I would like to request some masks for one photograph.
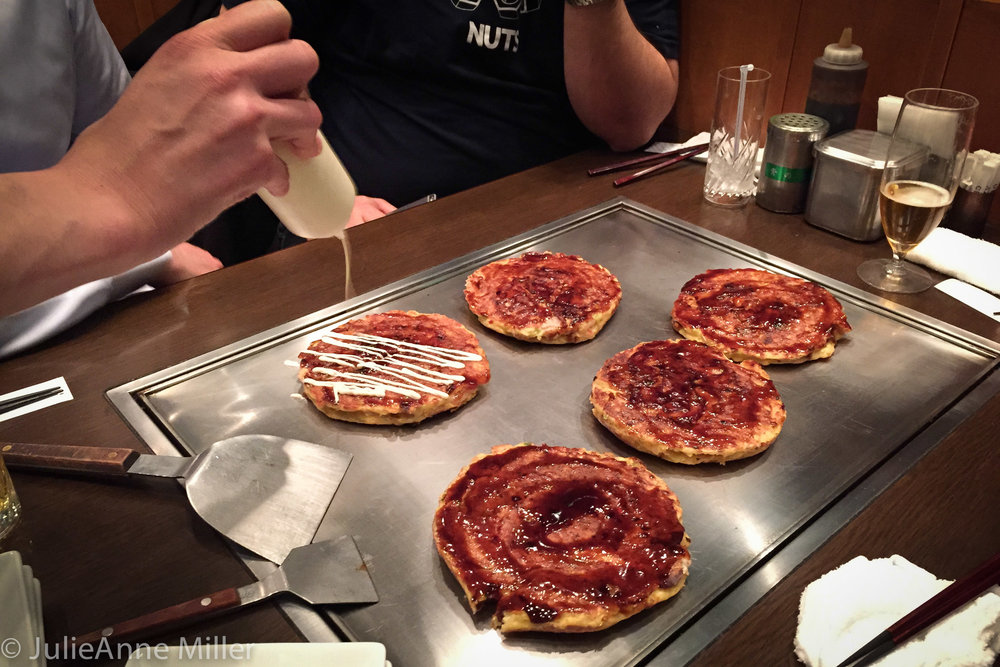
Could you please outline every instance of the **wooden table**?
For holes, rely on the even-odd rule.
[[[103,396],[108,389],[341,301],[344,296],[344,258],[338,240],[315,241],[114,305],[37,351],[0,363],[0,393],[65,375],[75,399],[0,424],[0,440],[144,447]],[[23,522],[2,547],[20,550],[42,583],[48,643],[57,645],[63,638],[228,586],[252,582],[252,577],[219,537],[192,512],[180,487],[157,480],[110,482],[16,472],[12,475],[23,504]],[[810,226],[798,215],[776,215],[753,205],[735,211],[714,207],[701,200],[704,166],[689,164],[618,190],[609,176],[586,178],[585,169],[612,161],[616,156],[595,150],[558,161],[352,229],[349,233],[354,286],[359,294],[617,196],[622,195],[864,290],[854,271],[861,260],[888,255],[886,243],[856,243]],[[792,647],[799,595],[806,583],[855,556],[881,557],[898,553],[942,577],[957,578],[1000,548],[1000,458],[996,454],[1000,401],[998,394],[772,590],[693,661],[694,665],[795,665]],[[297,641],[302,638],[272,602],[190,628],[184,636],[239,642]],[[1000,325],[934,289],[889,299],[996,341],[1000,339]],[[149,640],[176,641],[180,633]]]

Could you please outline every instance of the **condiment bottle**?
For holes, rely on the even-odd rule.
[[[322,148],[318,155],[309,159],[303,159],[296,156],[286,142],[274,142],[272,146],[275,152],[287,165],[289,177],[289,189],[286,195],[278,197],[263,188],[258,193],[292,234],[308,239],[334,237],[342,238],[354,204],[356,188],[348,173],[332,149],[323,133],[319,132]]]
[[[994,196],[1000,187],[1000,153],[994,153],[981,149],[967,155],[957,190],[950,208],[939,225],[974,238],[979,238],[983,236]]]
[[[852,27],[844,28],[839,42],[827,45],[822,56],[814,60],[811,82],[804,113],[815,115],[825,119],[829,122],[829,135],[855,128],[868,68],[868,63],[862,59],[862,47],[852,43]]]

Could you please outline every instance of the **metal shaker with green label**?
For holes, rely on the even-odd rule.
[[[765,209],[780,213],[798,213],[804,210],[812,173],[813,161],[813,145],[825,136],[830,124],[824,119],[814,115],[801,113],[784,113],[770,117],[755,202]]]

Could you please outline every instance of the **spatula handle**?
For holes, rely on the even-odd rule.
[[[106,638],[111,643],[120,642],[142,635],[152,635],[158,630],[163,630],[193,622],[222,611],[240,606],[240,597],[237,588],[228,588],[209,595],[197,598],[91,632],[76,637],[75,641],[76,645],[95,644]]]
[[[52,445],[0,442],[0,454],[8,467],[17,468],[99,473],[111,475],[127,475],[128,466],[139,453],[127,448],[111,448],[65,445]]]

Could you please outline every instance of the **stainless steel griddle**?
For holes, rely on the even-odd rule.
[[[731,617],[754,602],[744,592],[733,610],[733,592],[780,554],[803,551],[797,539],[848,495],[864,506],[881,487],[864,483],[892,466],[912,466],[914,443],[945,437],[938,425],[954,418],[961,398],[996,374],[1000,345],[625,199],[616,199],[380,289],[107,392],[122,416],[158,454],[197,453],[214,441],[246,433],[264,433],[328,444],[354,454],[353,463],[316,539],[353,534],[367,561],[381,601],[374,605],[327,609],[324,616],[350,638],[385,643],[393,663],[408,665],[601,665],[637,663],[658,650],[704,644],[687,637],[700,619],[727,605]],[[693,558],[688,584],[678,596],[603,632],[570,636],[530,635],[504,638],[489,628],[489,614],[471,616],[460,589],[435,552],[430,526],[439,495],[471,458],[497,444],[523,441],[581,447],[639,458],[674,490],[682,505]],[[756,267],[800,276],[828,287],[842,303],[853,329],[827,361],[767,368],[786,405],[788,417],[779,439],[763,455],[725,465],[683,466],[638,453],[616,439],[592,418],[588,398],[592,377],[608,357],[641,341],[675,337],[668,315],[682,284],[705,269]],[[476,332],[491,364],[493,378],[476,399],[456,412],[410,427],[366,426],[330,421],[300,397],[296,369],[285,364],[321,330],[364,313],[398,308],[446,314]],[[462,293],[465,277],[481,264],[532,249],[574,253],[609,268],[621,281],[624,296],[617,313],[595,340],[578,345],[546,346],[518,342],[482,328],[466,307]]]

